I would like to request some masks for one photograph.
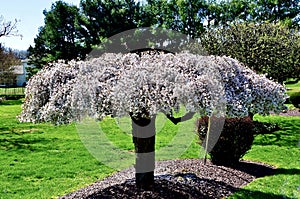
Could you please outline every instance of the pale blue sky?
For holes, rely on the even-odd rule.
[[[34,45],[34,39],[38,33],[38,28],[44,25],[44,19],[43,10],[45,9],[50,10],[52,3],[57,0],[0,0],[0,16],[2,15],[6,21],[14,21],[15,18],[21,20],[17,25],[18,32],[23,35],[23,38],[17,37],[0,37],[0,43],[4,44],[5,47],[22,50],[27,50],[30,45]],[[78,6],[80,1],[81,0],[63,0],[66,2]]]

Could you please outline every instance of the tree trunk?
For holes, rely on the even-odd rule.
[[[133,142],[135,146],[136,160],[135,168],[136,170],[135,176],[136,178],[136,184],[137,188],[146,190],[150,190],[153,188],[154,182],[155,157],[155,118],[150,119],[140,118],[136,119],[132,117],[132,126]]]

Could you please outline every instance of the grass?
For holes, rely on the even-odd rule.
[[[21,100],[15,101],[6,100],[0,107],[0,154],[1,158],[0,163],[0,198],[55,198],[76,190],[112,174],[115,170],[103,164],[90,154],[83,144],[79,137],[75,124],[56,126],[49,124],[41,124],[19,123],[16,117],[21,112]],[[102,121],[100,125],[104,132],[108,132],[107,137],[118,147],[132,153],[134,149],[131,136],[128,132],[122,132],[127,127],[118,128],[115,119],[109,117]],[[161,120],[160,130],[157,135],[157,150],[167,145],[169,141],[176,137],[174,132],[178,131],[177,127],[168,121]],[[200,147],[196,143],[196,135],[191,135],[193,142],[188,151],[182,151],[178,154],[183,157],[198,158]]]
[[[300,81],[296,82],[298,83],[288,84],[286,84],[287,90],[288,88],[287,94],[289,95],[293,95],[295,93],[300,93]]]
[[[84,147],[79,138],[74,125],[59,126],[54,126],[50,124],[41,124],[19,123],[16,118],[21,109],[20,105],[0,105],[0,154],[1,158],[0,169],[0,198],[47,198],[56,197],[91,183],[108,175],[114,171],[95,160]]]
[[[300,198],[300,164],[299,160],[300,154],[300,117],[267,116],[269,117],[256,116],[256,119],[260,121],[265,121],[277,123],[281,126],[282,130],[278,131],[273,134],[260,135],[256,136],[254,143],[251,149],[243,158],[254,161],[263,162],[276,166],[277,168],[275,175],[260,178],[252,182],[231,197],[230,198],[270,198]]]
[[[116,171],[99,161],[88,152],[79,136],[75,124],[56,126],[49,124],[18,123],[16,117],[21,111],[21,100],[17,101],[4,101],[0,108],[0,198],[55,198],[83,187],[107,176]],[[230,198],[299,198],[300,174],[300,165],[299,161],[300,153],[299,147],[300,129],[300,117],[288,117],[276,116],[264,117],[256,116],[256,120],[277,122],[284,128],[274,134],[257,136],[252,148],[244,158],[250,160],[264,162],[278,167],[277,174],[257,179],[249,184]],[[167,158],[163,154],[171,154],[188,137],[192,137],[188,143],[192,143],[186,151],[177,150],[175,154],[181,158],[198,158],[203,155],[198,144],[196,144],[196,136],[192,134],[193,120],[179,127],[172,124],[159,115],[156,147],[160,154],[159,159]],[[108,117],[99,124],[106,134],[107,138],[119,148],[132,153],[134,148],[131,139],[130,131],[128,131],[128,117],[117,120]]]

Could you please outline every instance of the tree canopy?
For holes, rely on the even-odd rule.
[[[28,88],[26,92],[26,98],[20,120],[35,122],[51,121],[55,123],[63,123],[80,120],[81,116],[77,114],[85,113],[100,119],[105,115],[123,116],[130,113],[134,116],[151,117],[160,112],[171,113],[174,108],[178,108],[183,103],[189,111],[198,112],[203,115],[211,115],[226,102],[226,115],[230,117],[241,117],[246,115],[250,112],[255,113],[267,114],[271,111],[278,111],[282,110],[285,97],[284,88],[268,79],[262,75],[258,75],[237,61],[227,57],[202,56],[189,54],[179,54],[145,55],[141,57],[135,54],[105,54],[100,57],[87,61],[63,63],[54,63],[42,70],[28,82]]]
[[[38,67],[42,67],[44,64],[55,60],[62,59],[68,60],[80,58],[84,58],[85,54],[89,52],[90,48],[86,48],[85,42],[81,36],[81,33],[83,28],[81,25],[81,16],[79,13],[79,9],[75,6],[71,6],[61,1],[57,1],[57,2],[53,4],[50,11],[44,10],[43,14],[45,15],[45,26],[41,27],[37,36],[34,40],[35,46],[28,49],[30,58],[33,63]]]
[[[267,76],[272,78],[282,83],[287,78],[299,78],[300,70],[300,47],[300,37],[297,30],[292,30],[282,23],[270,23],[266,22],[261,24],[249,23],[239,23],[233,24],[229,27],[223,27],[210,30],[202,37],[202,46],[211,54],[222,56],[223,55],[230,56],[239,60],[257,72],[267,74]]]
[[[40,28],[39,33],[34,40],[35,46],[29,48],[29,56],[33,64],[40,68],[47,63],[60,59],[70,60],[73,59],[84,59],[90,51],[111,36],[130,29],[140,27],[161,27],[177,31],[195,38],[201,37],[204,32],[219,27],[227,27],[231,24],[251,21],[255,23],[272,22],[283,22],[290,28],[294,28],[299,26],[299,0],[291,0],[287,1],[275,0],[264,1],[260,0],[244,0],[240,1],[236,0],[227,1],[183,0],[150,0],[139,2],[132,0],[81,0],[79,7],[70,5],[61,1],[53,3],[51,9],[43,12],[45,16],[45,25]]]

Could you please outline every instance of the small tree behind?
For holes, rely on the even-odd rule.
[[[0,43],[0,84],[3,85],[14,85],[16,82],[16,73],[15,75],[13,66],[17,65],[21,63],[20,61],[15,55],[12,50],[8,49],[7,51],[4,47],[2,47]]]
[[[225,55],[236,59],[242,62],[258,73],[262,73],[282,83],[287,78],[292,77],[299,78],[300,70],[300,37],[297,30],[292,30],[280,23],[269,23],[265,22],[260,24],[250,23],[234,24],[227,28],[219,28],[208,31],[202,38],[202,45],[207,50],[209,54],[218,55]]]

